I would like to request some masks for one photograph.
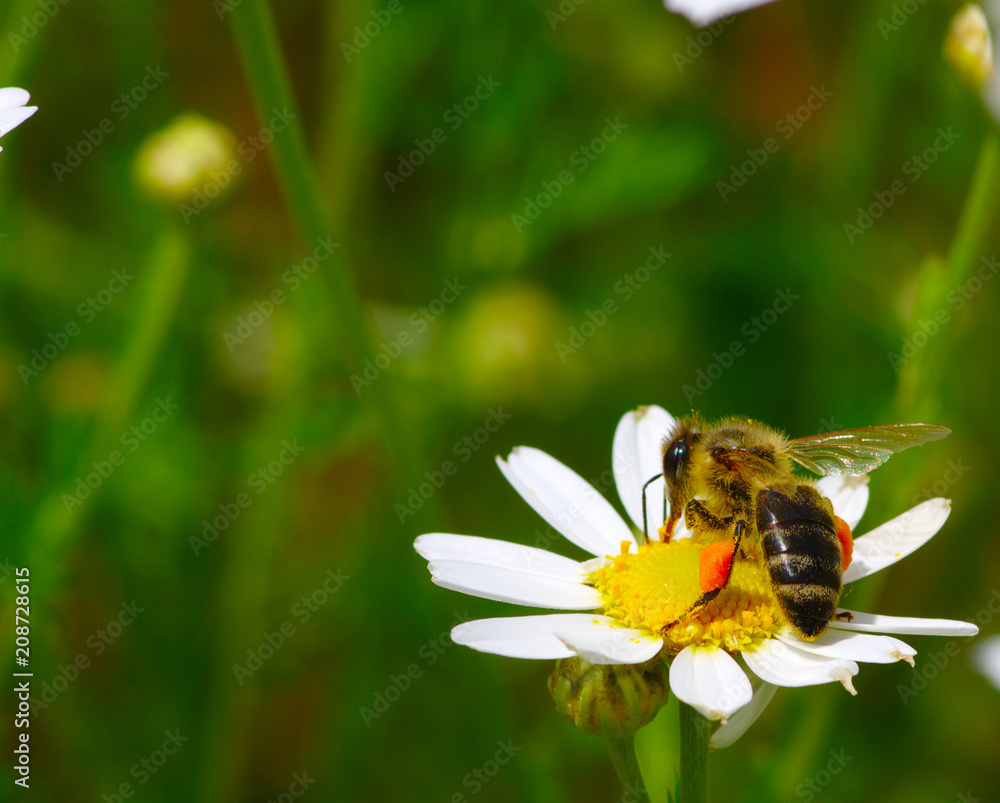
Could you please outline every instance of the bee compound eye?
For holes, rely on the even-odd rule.
[[[681,464],[687,459],[689,447],[685,439],[677,439],[670,444],[664,452],[663,461],[663,473],[664,477],[667,482],[672,482],[676,480]]]

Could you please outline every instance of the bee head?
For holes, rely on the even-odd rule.
[[[686,485],[691,465],[692,452],[701,437],[700,431],[689,421],[680,421],[664,441],[663,455],[662,459],[663,473],[668,497],[672,502],[678,497],[678,489]]]

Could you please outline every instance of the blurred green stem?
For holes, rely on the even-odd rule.
[[[972,272],[981,258],[987,236],[995,232],[997,206],[1000,199],[1000,136],[994,128],[982,145],[970,190],[953,240],[945,261],[931,257],[925,261],[919,277],[917,294],[910,323],[911,329],[922,321],[933,320],[938,311],[946,308],[948,294],[963,282]],[[904,421],[915,415],[932,416],[937,413],[928,402],[934,395],[925,391],[938,386],[946,370],[949,336],[936,338],[901,367],[895,405],[896,412]]]
[[[680,772],[678,778],[676,803],[706,803],[707,799],[710,728],[708,720],[688,704],[680,703]]]
[[[143,265],[138,271],[142,295],[135,310],[134,329],[124,338],[125,350],[118,360],[104,393],[102,406],[97,414],[93,433],[87,446],[83,448],[65,483],[57,485],[42,501],[31,524],[27,540],[30,565],[58,565],[59,553],[64,551],[98,491],[93,492],[84,500],[76,496],[77,481],[94,460],[107,460],[110,452],[117,446],[158,355],[177,308],[189,267],[189,249],[186,234],[172,224],[163,229]],[[56,577],[49,577],[46,581],[56,585]]]
[[[607,739],[610,755],[617,774],[626,794],[630,795],[630,799],[636,800],[640,803],[648,803],[649,798],[635,751],[635,740],[634,735],[619,739]]]
[[[945,260],[930,255],[922,264],[917,282],[917,293],[906,333],[912,333],[921,321],[933,320],[938,310],[947,310],[947,296],[972,273],[983,253],[987,238],[996,232],[996,214],[1000,197],[1000,134],[993,128],[982,145],[969,192],[952,243]],[[951,331],[936,336],[900,367],[893,419],[900,422],[922,420],[937,423],[938,411],[939,389],[946,379],[950,341],[954,335]],[[776,788],[776,794],[785,794],[797,778],[808,776],[821,741],[834,725],[841,706],[831,694],[823,698],[811,708],[806,727],[798,733],[786,749],[782,763],[782,788]],[[866,612],[876,605],[887,577],[886,573],[880,573],[851,588],[850,607]],[[892,486],[896,489],[888,503],[888,508],[895,516],[912,501],[917,465],[911,462],[902,473],[896,475]]]
[[[278,112],[289,118],[287,128],[277,133],[271,145],[277,174],[300,234],[309,247],[331,234],[331,219],[318,180],[318,172],[309,155],[304,133],[268,3],[264,0],[247,0],[230,15],[249,83],[253,91],[260,119],[265,121]],[[376,354],[363,303],[345,259],[340,253],[333,254],[320,271],[318,320],[327,321],[324,310],[333,312],[333,338],[351,375],[364,376],[366,363],[374,360]],[[373,404],[381,426],[383,444],[396,467],[404,477],[416,477],[421,461],[416,457],[410,427],[404,426],[397,404],[391,371],[363,390],[374,398]]]

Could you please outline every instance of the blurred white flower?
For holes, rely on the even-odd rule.
[[[977,669],[995,686],[1000,690],[1000,636],[995,636],[984,640],[977,644],[973,654],[973,662]]]
[[[692,24],[703,27],[723,18],[745,10],[769,3],[774,0],[664,0],[664,4],[667,10],[685,16]]]
[[[37,111],[37,106],[25,106],[31,97],[26,90],[14,87],[0,88],[0,137],[5,135]]]

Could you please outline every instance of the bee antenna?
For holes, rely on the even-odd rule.
[[[646,488],[652,483],[663,476],[661,473],[654,476],[643,485],[642,492],[643,529],[644,538],[647,543],[650,540],[648,534],[648,522],[646,502]],[[666,497],[664,494],[664,519],[666,519]]]

